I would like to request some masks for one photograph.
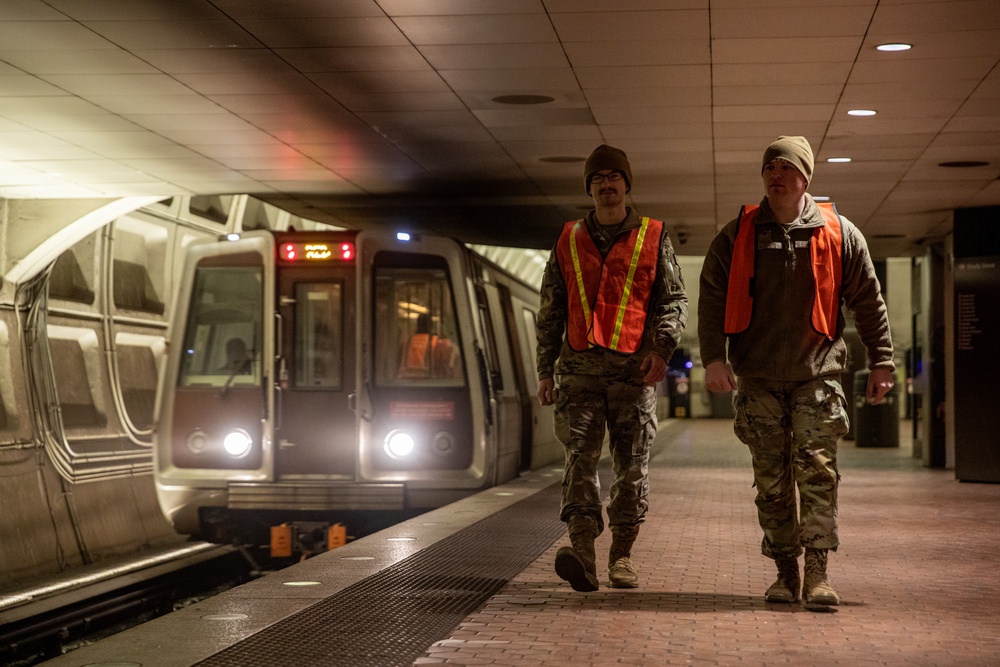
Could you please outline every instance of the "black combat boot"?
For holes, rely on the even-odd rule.
[[[830,584],[827,577],[828,549],[806,549],[804,575],[803,596],[806,603],[821,605],[839,605],[840,601],[839,596]]]
[[[778,571],[778,579],[765,591],[765,601],[772,602],[792,603],[799,600],[800,580],[797,558],[793,557],[775,558]]]

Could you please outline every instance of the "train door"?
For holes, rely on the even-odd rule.
[[[519,468],[523,416],[520,403],[519,385],[514,368],[515,351],[510,340],[502,293],[496,284],[487,283],[477,287],[480,324],[484,334],[485,361],[487,365],[494,398],[497,451],[497,472],[496,483],[500,483],[516,476]],[[509,302],[509,289],[505,294]]]
[[[278,355],[280,389],[276,422],[276,477],[279,481],[319,479],[355,480],[358,443],[356,418],[350,402],[357,389],[355,377],[355,316],[356,266],[353,235],[311,233],[307,236],[294,234],[278,236],[277,302],[281,331]]]
[[[170,497],[190,485],[206,488],[236,481],[267,481],[273,476],[273,320],[265,314],[273,311],[273,292],[266,287],[272,280],[274,246],[271,234],[254,234],[231,241],[209,241],[191,244],[182,274],[176,309],[177,325],[171,334],[167,365],[159,394],[158,425],[155,433],[157,481],[162,505],[172,508],[175,527],[183,523],[189,531],[197,530],[195,517],[180,518],[182,501]]]
[[[532,403],[536,392],[529,389],[529,383],[525,371],[529,347],[521,340],[510,288],[505,285],[499,285],[498,289],[507,339],[511,353],[510,359],[512,366],[513,379],[516,383],[519,418],[519,435],[517,439],[520,449],[519,470],[527,470],[531,468],[532,432]],[[530,368],[534,367],[533,356],[530,360]]]
[[[431,506],[484,486],[492,477],[494,466],[490,436],[491,400],[480,370],[485,370],[475,324],[461,246],[448,239],[418,237],[401,240],[362,234],[359,238],[363,264],[370,273],[366,278],[362,300],[371,306],[370,314],[362,318],[362,381],[358,401],[362,444],[361,475],[366,481],[405,481],[409,507]]]

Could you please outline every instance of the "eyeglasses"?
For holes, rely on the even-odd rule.
[[[589,176],[589,182],[592,184],[598,184],[602,183],[606,180],[610,182],[616,182],[621,180],[625,177],[621,172],[615,171],[609,174],[604,174],[596,173]]]

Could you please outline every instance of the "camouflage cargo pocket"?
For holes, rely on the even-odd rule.
[[[554,388],[554,410],[553,425],[554,433],[558,441],[565,445],[570,441],[570,421],[567,408],[568,396],[568,392],[564,391],[559,385]]]
[[[739,390],[734,393],[733,404],[735,414],[734,423],[734,433],[740,441],[752,447],[754,443],[758,440],[757,434],[752,427],[752,421],[747,412],[747,396],[745,392]]]
[[[839,439],[848,433],[850,429],[850,421],[847,409],[847,401],[846,396],[840,383],[834,380],[823,379],[823,385],[827,393],[823,403],[825,410],[825,415],[829,425],[828,433],[835,439]]]

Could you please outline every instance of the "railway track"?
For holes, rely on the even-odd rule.
[[[245,582],[254,576],[250,559],[233,547],[196,544],[81,574],[28,589],[0,594],[0,665],[11,667],[28,667],[71,651],[78,646],[109,636]]]

